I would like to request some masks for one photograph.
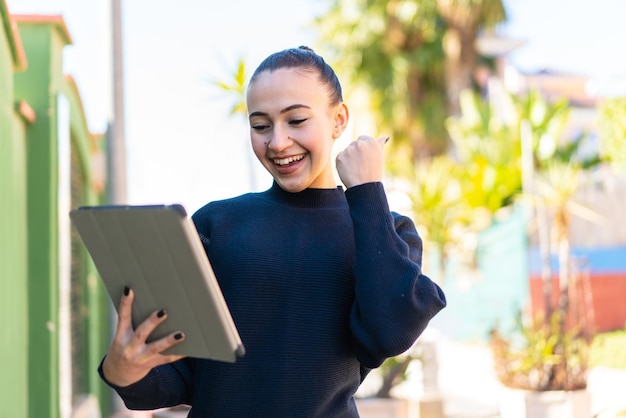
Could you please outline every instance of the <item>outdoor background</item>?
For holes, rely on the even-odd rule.
[[[232,0],[225,2],[186,0],[172,2],[131,0],[122,2],[124,49],[126,135],[128,159],[128,199],[131,204],[182,202],[191,213],[208,201],[237,195],[250,190],[248,131],[246,121],[228,116],[233,100],[215,88],[211,81],[227,79],[236,68],[239,58],[244,58],[251,72],[265,56],[275,51],[304,44],[315,46],[318,37],[310,25],[314,17],[323,14],[330,2],[318,0],[270,0],[264,1]],[[626,95],[626,55],[622,52],[626,38],[626,26],[623,21],[626,11],[626,1],[616,0],[505,0],[509,22],[498,29],[501,35],[526,42],[509,56],[510,63],[522,71],[530,72],[547,69],[593,77],[592,88]],[[64,49],[64,72],[74,75],[82,98],[90,128],[94,132],[104,132],[111,114],[110,59],[110,17],[108,0],[7,0],[11,13],[62,14],[74,43]],[[270,180],[256,160],[253,164],[259,178],[257,189],[269,186]]]
[[[183,203],[190,214],[207,202],[267,188],[272,180],[250,153],[246,116],[230,113],[240,96],[216,87],[218,80],[231,84],[240,62],[245,62],[246,80],[263,58],[276,51],[301,45],[313,46],[338,70],[353,118],[336,151],[361,134],[390,135],[385,185],[393,209],[413,217],[424,242],[423,272],[443,285],[449,305],[433,319],[414,350],[391,359],[369,376],[357,398],[402,396],[444,407],[447,418],[503,417],[504,387],[551,391],[586,386],[594,415],[612,408],[624,417],[626,377],[626,306],[622,301],[626,290],[626,177],[608,164],[597,166],[592,159],[580,178],[556,163],[584,160],[610,139],[607,155],[625,167],[626,74],[624,0],[503,0],[509,21],[475,39],[468,17],[489,20],[495,16],[477,6],[488,4],[500,19],[500,0],[445,0],[360,0],[176,1],[121,0],[124,59],[125,118],[113,117],[111,0],[0,0],[4,45],[0,50],[0,189],[7,203],[0,219],[0,370],[12,378],[0,379],[0,416],[66,417],[98,408],[106,418],[129,416],[96,373],[115,324],[114,309],[94,266],[67,215],[72,207],[96,204]],[[520,333],[499,340],[494,330],[508,331],[518,319],[528,319],[558,301],[562,320],[556,327],[523,328],[530,341],[517,353],[509,349]],[[125,120],[128,193],[116,194],[120,170],[104,174],[104,159],[120,161],[106,138],[119,138],[109,126]],[[457,52],[473,50],[481,54],[471,72],[460,68]],[[531,206],[517,199],[520,191],[541,193]],[[581,329],[568,343],[566,322],[579,324]],[[525,356],[531,369],[514,369],[517,355]],[[451,139],[448,159],[432,158]],[[345,15],[327,11],[334,3],[351,8]],[[572,136],[591,130],[582,149]],[[394,364],[404,365],[389,386],[377,384],[399,370]],[[475,97],[458,88],[472,83]],[[537,85],[547,101],[532,94]],[[544,217],[537,202],[549,204]],[[364,77],[357,84],[350,70]],[[567,347],[582,347],[573,356]],[[464,38],[454,38],[460,25]],[[323,25],[313,25],[323,15]]]

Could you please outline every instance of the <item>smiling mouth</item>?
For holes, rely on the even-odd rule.
[[[285,158],[276,158],[272,159],[273,163],[278,166],[286,166],[295,162],[302,160],[305,156],[305,154],[302,154],[298,155]]]

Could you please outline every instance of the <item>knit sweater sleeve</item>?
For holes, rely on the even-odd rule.
[[[128,386],[122,387],[110,383],[106,378],[103,372],[102,366],[103,360],[98,368],[98,372],[102,380],[109,386],[116,391],[123,401],[127,408],[134,410],[150,410],[174,406],[182,404],[191,404],[191,384],[192,376],[191,369],[187,363],[193,359],[183,359],[176,362],[159,366],[154,368],[142,379]]]
[[[422,242],[410,218],[390,212],[382,183],[368,183],[347,189],[346,194],[354,227],[356,257],[354,266],[355,280],[355,300],[350,312],[350,327],[356,354],[363,366],[371,368],[378,367],[385,359],[402,353],[411,347],[435,315],[446,306],[445,295],[439,286],[421,272]]]

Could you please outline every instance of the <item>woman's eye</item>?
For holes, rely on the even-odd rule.
[[[296,120],[292,120],[288,123],[291,125],[296,125],[296,126],[301,124],[305,122],[308,119],[294,119]]]
[[[269,125],[254,125],[250,127],[256,131],[263,131],[269,128]]]

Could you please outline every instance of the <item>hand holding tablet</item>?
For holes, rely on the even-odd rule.
[[[151,334],[146,342],[154,341],[178,330],[184,332],[184,340],[168,349],[164,353],[234,362],[238,357],[243,356],[245,351],[210,264],[193,223],[181,205],[152,205],[148,206],[99,206],[83,207],[71,211],[70,216],[92,258],[109,294],[118,312],[121,297],[126,287],[132,289],[134,296],[132,311],[132,326],[136,327],[152,314],[164,309],[168,316]]]

